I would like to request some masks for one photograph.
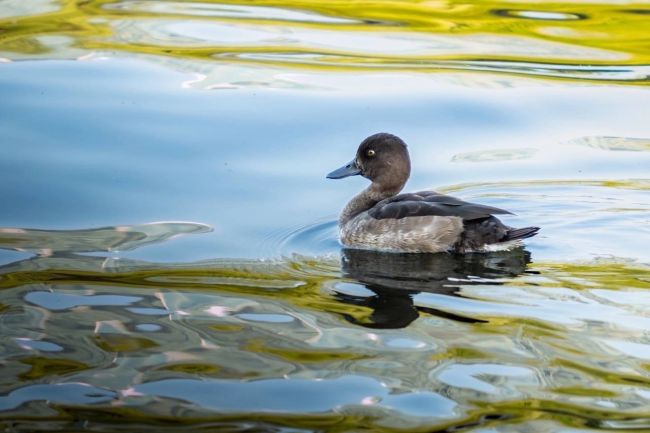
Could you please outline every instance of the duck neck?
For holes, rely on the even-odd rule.
[[[379,202],[395,195],[401,191],[403,184],[398,187],[388,189],[380,187],[377,183],[373,182],[370,186],[365,189],[350,200],[343,210],[339,218],[339,225],[342,226],[359,214],[371,208]]]

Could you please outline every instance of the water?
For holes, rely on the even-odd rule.
[[[376,2],[313,1],[199,2],[90,0],[85,2],[4,0],[0,5],[0,198],[0,425],[4,431],[357,431],[588,432],[650,429],[650,249],[650,144],[647,35],[648,5],[630,2]],[[396,255],[342,249],[337,241],[336,216],[350,196],[367,184],[364,179],[326,180],[324,175],[350,159],[362,138],[380,130],[396,133],[408,142],[414,165],[409,190],[431,188],[516,212],[503,220],[514,226],[541,225],[542,232],[516,251],[468,255]]]

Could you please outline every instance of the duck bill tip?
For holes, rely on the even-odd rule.
[[[339,179],[347,177],[361,174],[361,169],[357,165],[355,159],[347,164],[327,174],[326,179]]]

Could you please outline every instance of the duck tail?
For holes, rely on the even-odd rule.
[[[506,241],[526,239],[532,237],[536,235],[540,229],[540,227],[524,227],[526,228],[512,229],[508,231],[506,237]]]

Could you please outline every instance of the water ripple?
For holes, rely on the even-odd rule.
[[[62,404],[89,404],[106,402],[115,399],[116,395],[114,392],[81,383],[63,383],[59,384],[32,385],[19,388],[4,396],[0,396],[0,411],[5,411],[16,408],[22,404],[33,401],[45,401]]]
[[[286,9],[278,7],[269,7],[246,5],[192,2],[154,1],[130,1],[109,3],[102,5],[102,9],[109,11],[116,11],[125,12],[131,14],[142,13],[158,15],[167,15],[197,17],[205,17],[226,18],[246,20],[281,21],[332,24],[347,24],[356,23],[357,21],[348,19],[326,16],[314,13],[303,12],[293,9]]]
[[[537,20],[565,21],[582,20],[589,19],[586,14],[577,13],[559,12],[539,11],[515,9],[496,9],[491,12],[498,16],[516,18],[523,18]]]
[[[147,224],[131,226],[127,225],[75,230],[49,230],[22,228],[0,227],[0,248],[21,251],[33,252],[44,255],[59,253],[103,252],[132,250],[143,246],[163,242],[181,235],[211,232],[212,228],[204,224],[185,222],[157,222]]]
[[[262,246],[263,251],[269,256],[291,257],[295,254],[309,256],[322,256],[326,254],[335,254],[338,258],[338,253],[340,246],[338,239],[338,224],[337,220],[330,219],[322,221],[283,230],[271,234],[264,239]]]
[[[0,428],[9,431],[350,431],[546,431],[647,430],[650,425],[650,252],[650,182],[643,171],[648,145],[638,102],[650,75],[646,5],[611,2],[492,2],[264,0],[201,1],[97,0],[79,1],[6,0],[0,4],[0,67],[6,73],[8,143],[20,144],[8,152],[5,210],[17,203],[46,225],[51,206],[67,217],[104,198],[126,215],[142,215],[139,206],[164,215],[189,205],[219,223],[221,250],[208,238],[193,262],[182,248],[172,257],[160,253],[162,243],[178,235],[205,233],[210,229],[199,223],[162,223],[70,230],[0,227],[0,248],[12,251],[0,269]],[[333,127],[346,139],[376,123],[419,135],[432,178],[483,179],[480,183],[452,185],[439,190],[520,213],[503,219],[510,225],[540,225],[543,231],[523,248],[488,254],[399,255],[340,248],[334,216],[316,220],[319,210],[306,208],[322,197],[318,182],[302,184],[294,201],[276,210],[277,193],[292,188],[324,161],[304,141],[326,131],[313,144],[334,153]],[[271,233],[260,244],[259,260],[232,258],[227,250],[267,231],[261,208],[279,211],[272,224],[286,220],[305,222]],[[459,150],[431,144],[426,134],[446,136],[474,122],[477,130]],[[343,125],[336,104],[347,104],[360,120]],[[431,76],[441,71],[453,71],[454,93]],[[252,124],[284,148],[243,133]],[[110,208],[73,221],[107,220]],[[161,77],[142,60],[178,71]],[[235,89],[230,97],[186,89]],[[190,170],[174,171],[180,155],[188,156]],[[97,59],[118,58],[131,67],[113,67]],[[7,62],[70,58],[78,62]],[[302,162],[305,176],[284,172]],[[496,129],[524,139],[522,148]],[[295,115],[306,107],[315,121]],[[500,91],[522,82],[527,90]],[[243,214],[261,224],[239,224]],[[286,160],[298,142],[305,149]],[[165,185],[152,181],[155,176],[170,178]],[[451,168],[440,157],[456,156]],[[537,141],[537,131],[554,138]],[[148,250],[116,254],[155,244]],[[114,146],[125,152],[103,154]],[[463,87],[478,84],[494,91]],[[72,185],[86,191],[66,193]],[[212,174],[193,178],[191,171]]]
[[[580,4],[570,11],[558,4],[537,3],[535,9],[505,9],[494,3],[443,7],[435,3],[399,3],[387,1],[347,6],[337,3],[326,6],[311,0],[298,3],[287,1],[251,5],[245,2],[215,2],[137,1],[131,2],[93,0],[53,10],[50,4],[42,5],[44,14],[29,15],[18,5],[8,4],[0,17],[0,54],[8,59],[39,58],[86,58],[118,52],[149,59],[153,56],[176,59],[183,69],[202,73],[206,62],[216,62],[222,66],[251,62],[266,68],[265,75],[273,74],[276,67],[349,71],[391,69],[433,72],[444,70],[495,72],[577,80],[644,82],[648,80],[650,59],[643,41],[636,36],[646,28],[643,18],[648,12],[642,8],[615,9],[606,4]]]
[[[146,427],[161,419],[189,422],[202,418],[241,425],[252,418],[275,425],[301,425],[310,431],[329,424],[351,431],[362,422],[374,430],[460,428],[506,418],[536,424],[541,418],[568,425],[559,414],[566,413],[591,424],[641,422],[650,418],[646,411],[650,390],[645,292],[650,288],[648,267],[626,263],[530,263],[530,254],[524,250],[463,256],[443,255],[403,255],[344,249],[341,264],[314,258],[268,261],[222,260],[169,264],[126,261],[107,268],[102,257],[42,256],[1,267],[0,286],[7,309],[1,312],[0,321],[7,343],[0,346],[5,364],[0,402],[0,419],[8,420],[16,413],[29,417],[55,406],[73,414],[85,413],[106,430],[112,428],[106,414]],[[49,302],[23,302],[42,295],[46,288],[55,296],[63,293],[75,308],[52,308]],[[333,229],[330,220],[293,233],[297,240]],[[304,283],[267,291],[265,281],[293,281],[299,279]],[[538,407],[531,418],[530,402]]]

